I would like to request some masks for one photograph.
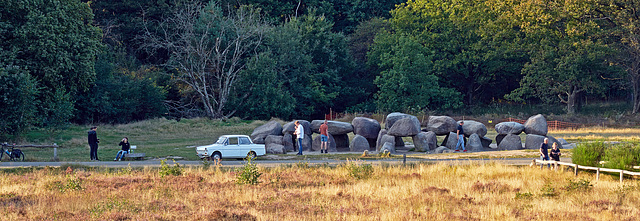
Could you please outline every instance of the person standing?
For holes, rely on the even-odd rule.
[[[124,156],[124,155],[129,153],[130,145],[130,144],[127,137],[124,137],[120,143],[119,142],[119,146],[123,146],[122,147],[120,151],[119,150],[114,161],[120,160],[121,161]]]
[[[464,132],[463,128],[464,122],[462,121],[461,120],[457,128],[457,133],[458,141],[456,145],[455,151],[459,151],[459,146],[461,146],[463,150],[463,152],[467,152],[466,148],[465,150],[464,137]]]
[[[99,161],[98,157],[97,156],[97,152],[99,140],[97,137],[97,128],[98,127],[94,126],[88,131],[88,141],[90,148],[90,158],[93,162],[93,160]]]
[[[559,151],[558,145],[555,141],[552,145],[552,148],[550,152],[550,157],[555,161],[560,161],[559,157],[561,156],[560,149]]]
[[[328,123],[326,119],[325,119],[323,124],[321,125],[320,126],[319,131],[320,129],[321,143],[321,153],[328,153]]]
[[[296,125],[294,133],[294,135],[296,135],[298,143],[298,150],[299,150],[297,155],[303,155],[302,151],[303,153],[302,141],[304,138],[304,128],[300,123],[299,121],[295,121],[295,125]]]
[[[540,147],[539,151],[540,153],[541,160],[545,160],[547,161],[549,160],[548,147],[548,138],[544,138],[544,140]],[[541,170],[543,168],[543,164],[541,164],[540,166]],[[546,164],[548,165],[548,168],[550,168],[550,164]]]

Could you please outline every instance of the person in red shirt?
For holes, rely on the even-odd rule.
[[[328,145],[328,127],[326,118],[324,122],[319,128],[321,136],[321,153],[328,153],[327,147]]]

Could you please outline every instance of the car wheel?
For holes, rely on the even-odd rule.
[[[253,159],[257,159],[255,158],[257,157],[255,152],[254,151],[250,151],[247,155],[247,158],[249,158],[253,160]]]
[[[222,153],[216,152],[212,154],[211,159],[215,161],[220,161],[222,157],[221,154]]]

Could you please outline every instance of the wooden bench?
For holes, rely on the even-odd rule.
[[[124,157],[125,161],[126,159],[143,160],[146,155],[145,153],[134,153],[134,150],[137,149],[137,146],[131,146],[128,154],[125,154]]]

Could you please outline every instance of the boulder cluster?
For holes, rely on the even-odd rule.
[[[427,124],[423,126],[416,116],[395,112],[386,116],[383,129],[377,120],[364,117],[355,117],[351,123],[336,121],[328,121],[329,152],[344,151],[361,152],[366,150],[387,151],[393,153],[399,148],[406,148],[402,139],[404,137],[411,137],[416,151],[436,153],[453,152],[458,141],[456,134],[457,127],[461,121],[457,121],[448,116],[429,116]],[[282,125],[276,121],[271,121],[255,129],[251,135],[253,142],[266,145],[267,153],[276,154],[282,154],[287,152],[296,151],[301,148],[305,151],[319,151],[321,146],[320,135],[312,140],[312,133],[318,134],[320,126],[325,120],[314,120],[310,122],[305,120],[298,120],[305,129],[305,134],[301,147],[299,147],[293,134],[295,127],[295,120]],[[524,125],[516,122],[503,122],[494,126],[499,135],[496,138],[498,150],[531,149],[537,149],[546,137],[550,139],[550,144],[557,142],[562,147],[560,142],[547,134],[547,121],[541,114],[529,118]],[[476,152],[491,149],[490,145],[493,141],[487,137],[487,127],[482,123],[471,120],[463,120],[463,125],[465,144],[465,149]],[[523,132],[527,133],[526,142],[523,146],[519,135]],[[444,141],[438,146],[437,136],[445,136]],[[353,139],[349,140],[349,133],[354,133]]]
[[[544,116],[540,114],[528,118],[524,125],[517,122],[503,122],[496,125],[495,128],[498,134],[496,137],[496,141],[498,145],[498,149],[503,150],[532,149],[538,149],[544,141],[544,137],[549,139],[549,148],[554,142],[558,144],[559,148],[562,148],[563,142],[561,142],[546,133],[548,132],[547,122]],[[523,132],[527,134],[525,140],[524,147],[523,145],[520,136],[517,136]]]

